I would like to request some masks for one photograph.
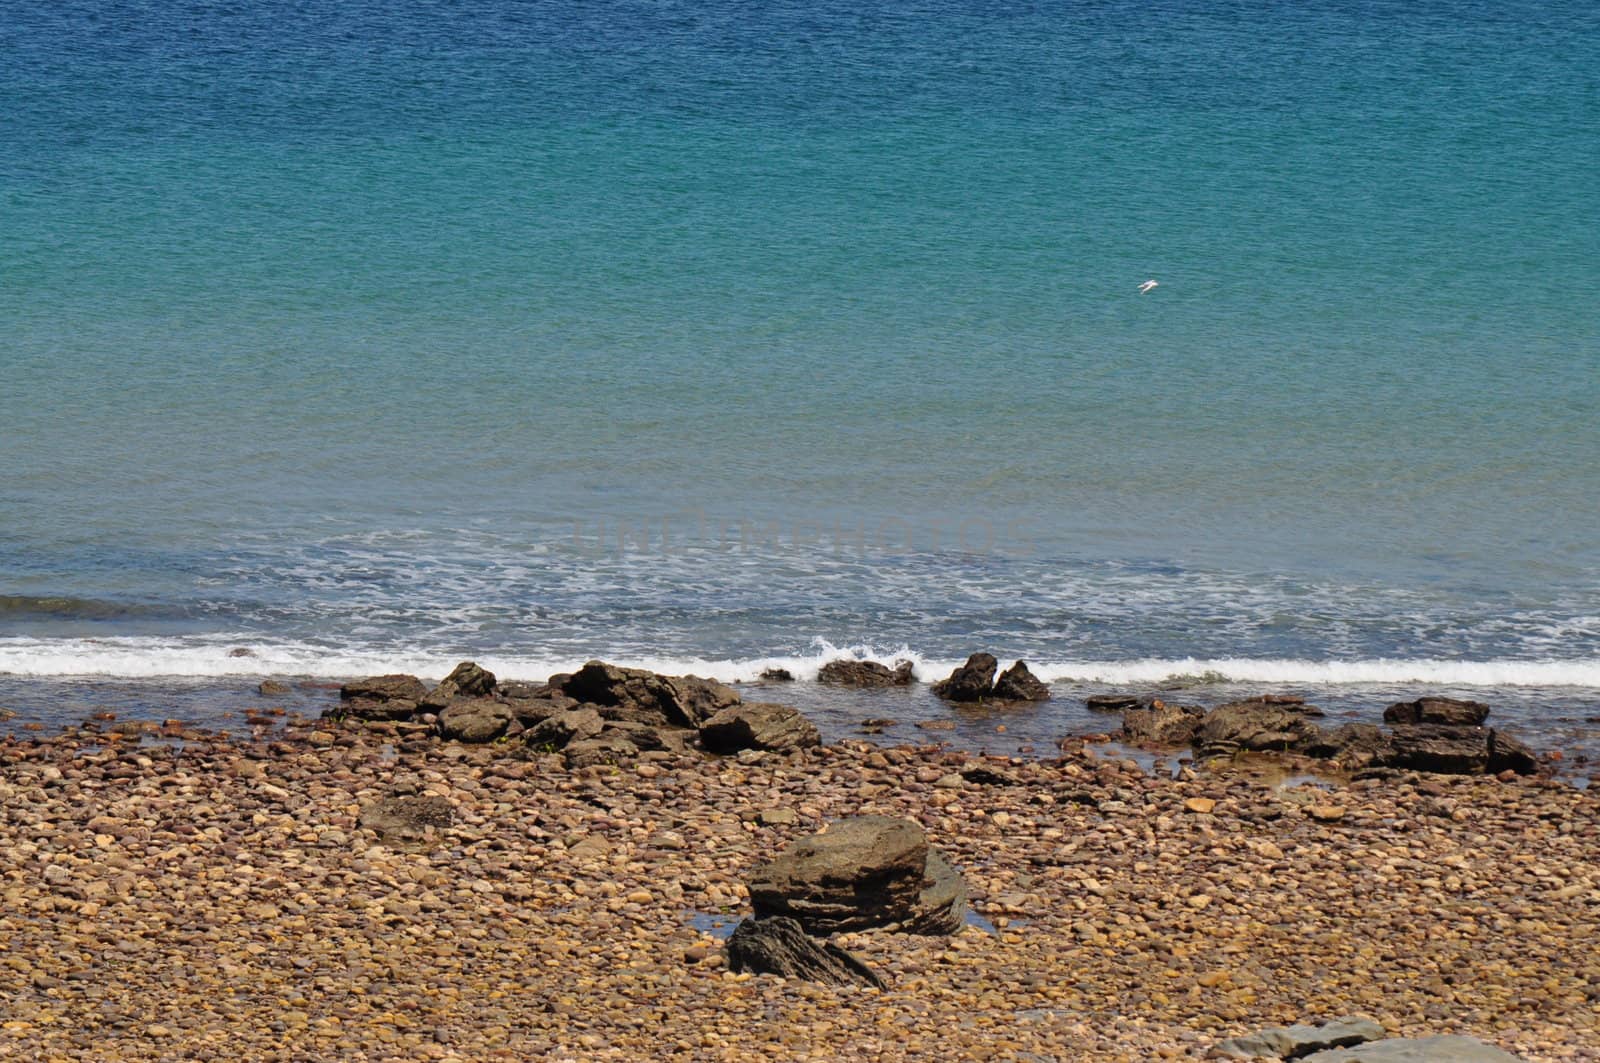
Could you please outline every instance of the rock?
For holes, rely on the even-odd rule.
[[[283,682],[269,679],[261,682],[258,687],[258,693],[265,697],[283,697],[292,693],[292,688]]]
[[[1320,710],[1302,703],[1274,697],[1260,697],[1225,704],[1213,710],[1205,716],[1196,733],[1194,744],[1201,756],[1225,756],[1244,751],[1277,752],[1297,752],[1321,739],[1322,731],[1309,717],[1322,715]]]
[[[1522,1063],[1518,1057],[1471,1037],[1450,1035],[1411,1039],[1387,1039],[1370,1041],[1350,1048],[1333,1048],[1301,1057],[1303,1063]]]
[[[566,697],[558,693],[550,696],[526,697],[514,697],[503,693],[500,700],[508,707],[516,721],[525,727],[532,727],[543,721],[568,710],[578,707],[579,703],[574,699]]]
[[[387,797],[363,809],[360,815],[360,826],[376,831],[384,843],[416,844],[427,840],[431,832],[450,826],[454,820],[454,807],[445,797],[431,795],[403,795]]]
[[[688,729],[659,727],[632,721],[605,721],[601,737],[614,735],[628,740],[641,751],[651,750],[658,751],[662,750],[681,754],[691,752],[697,733]]]
[[[1352,771],[1387,762],[1393,756],[1393,745],[1388,735],[1375,724],[1347,723],[1310,740],[1300,750],[1308,756],[1337,761],[1341,767]]]
[[[818,683],[855,687],[871,688],[910,684],[912,680],[912,667],[909,661],[898,661],[893,671],[879,662],[840,659],[824,664],[819,671]]]
[[[1188,811],[1201,814],[1208,814],[1213,812],[1217,803],[1214,799],[1202,797],[1196,797],[1185,800],[1184,806]]]
[[[470,743],[484,743],[492,741],[504,735],[515,718],[510,707],[493,699],[479,697],[453,700],[439,715],[437,725],[440,736],[446,739]]]
[[[1018,660],[995,681],[992,694],[997,700],[1039,702],[1050,699],[1050,691],[1047,685],[1033,675],[1024,661]]]
[[[1150,699],[1131,695],[1104,694],[1089,696],[1085,702],[1086,706],[1090,711],[1099,712],[1125,712],[1148,704]]]
[[[771,974],[837,985],[854,983],[886,989],[885,981],[850,952],[808,936],[796,920],[780,916],[763,919],[746,918],[737,926],[726,945],[728,967],[735,973],[746,971],[759,974]]]
[[[1163,747],[1188,745],[1193,741],[1205,716],[1205,710],[1197,706],[1170,704],[1157,699],[1123,710],[1122,733],[1129,742],[1140,746]]]
[[[371,677],[346,684],[340,688],[340,699],[347,701],[360,699],[374,701],[404,700],[414,703],[420,702],[427,693],[427,689],[421,681],[414,676],[401,674],[393,674]]]
[[[766,681],[781,682],[790,682],[794,681],[795,677],[789,670],[782,668],[768,668],[761,672],[759,678]]]
[[[1458,726],[1477,726],[1482,724],[1490,713],[1489,707],[1479,702],[1440,697],[1426,697],[1410,702],[1393,703],[1384,711],[1383,718],[1387,723],[1414,724],[1436,724]]]
[[[751,901],[757,917],[780,915],[796,918],[809,933],[826,934],[840,931],[892,926],[909,933],[950,934],[959,930],[967,909],[967,884],[937,850],[930,848],[920,826],[910,821],[879,816],[859,816],[836,821],[825,832],[800,839],[773,860],[753,870],[748,884]]]
[[[820,745],[820,735],[815,725],[797,710],[785,705],[770,703],[747,703],[723,709],[704,723],[699,730],[702,747],[713,752],[727,754],[750,748],[779,752],[784,752]]]
[[[637,669],[628,669],[592,660],[561,684],[561,691],[565,696],[599,707],[606,718],[681,727],[696,728],[718,711],[741,702],[740,695],[730,687],[714,681],[692,676],[672,677]]]
[[[799,823],[799,815],[791,808],[775,808],[761,811],[757,817],[759,823],[764,826],[792,826]]]
[[[620,733],[603,733],[597,737],[574,740],[567,744],[563,752],[566,766],[572,770],[599,765],[617,765],[637,757],[640,748]]]
[[[1343,819],[1347,813],[1347,808],[1343,806],[1330,804],[1314,804],[1307,809],[1307,813],[1311,818],[1320,822],[1335,822]]]
[[[593,707],[584,707],[560,713],[541,722],[524,733],[525,748],[536,751],[559,750],[572,742],[592,738],[599,735],[606,723]]]
[[[399,698],[383,700],[361,697],[344,701],[338,706],[324,711],[323,717],[346,717],[370,721],[402,721],[411,719],[418,710],[417,702]]]
[[[959,773],[962,779],[969,783],[986,786],[1009,786],[1019,784],[1021,780],[1014,774],[1005,770],[980,764],[974,764],[962,768]]]
[[[1494,775],[1508,770],[1520,775],[1536,774],[1539,768],[1537,754],[1529,747],[1500,729],[1490,729],[1490,753],[1488,771]]]
[[[946,679],[933,685],[932,690],[934,694],[947,700],[962,702],[976,702],[992,696],[996,669],[999,663],[991,654],[980,652],[973,654]]]
[[[1395,725],[1390,731],[1391,753],[1379,766],[1448,774],[1483,774],[1489,770],[1491,730],[1478,726],[1456,727],[1432,724]]]
[[[1384,1036],[1384,1027],[1369,1019],[1349,1016],[1318,1026],[1299,1024],[1293,1026],[1265,1029],[1253,1034],[1220,1042],[1208,1054],[1208,1058],[1235,1059],[1255,1059],[1261,1057],[1284,1059],[1297,1059],[1310,1053],[1332,1048],[1358,1045]]]
[[[420,707],[425,711],[440,711],[457,698],[482,698],[492,694],[496,684],[496,676],[472,662],[460,662],[444,680],[420,701]]]

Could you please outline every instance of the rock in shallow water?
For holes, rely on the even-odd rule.
[[[1050,699],[1050,688],[1035,676],[1023,660],[1018,660],[995,681],[992,696],[998,700],[1039,702]]]
[[[993,655],[983,652],[973,654],[946,679],[933,685],[932,690],[935,695],[950,701],[973,702],[992,696],[998,662]]]
[[[1393,703],[1384,711],[1383,718],[1387,723],[1412,724],[1440,724],[1456,726],[1478,726],[1484,722],[1490,711],[1487,705],[1479,702],[1441,697],[1426,697],[1410,702]]]
[[[848,951],[806,935],[799,922],[791,918],[780,916],[762,919],[744,919],[726,943],[727,961],[731,971],[773,974],[837,985],[854,983],[882,988],[887,986],[883,978]]]
[[[913,680],[911,663],[907,661],[897,662],[894,671],[876,661],[836,660],[824,664],[819,671],[818,682],[823,684],[867,688],[909,685]]]

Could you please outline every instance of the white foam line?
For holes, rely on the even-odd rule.
[[[304,643],[268,644],[241,635],[180,639],[133,637],[98,639],[0,638],[0,674],[29,677],[202,678],[247,678],[273,675],[333,678],[400,672],[436,679],[452,669],[461,656],[421,651],[373,652],[339,651]],[[1600,659],[1467,661],[1382,659],[1338,661],[1300,659],[1182,658],[1115,661],[1029,661],[1031,669],[1046,682],[1077,682],[1136,686],[1194,677],[1220,682],[1335,686],[1365,684],[1503,687],[1600,687]],[[819,638],[810,653],[739,660],[681,656],[616,654],[606,658],[617,664],[671,674],[694,674],[729,682],[755,680],[767,669],[782,668],[803,680],[815,679],[822,664],[840,657],[889,663],[909,659],[919,680],[942,679],[959,661],[927,658],[904,646],[892,650],[868,645],[837,646]],[[504,678],[536,679],[579,668],[588,656],[522,656],[478,655],[477,662]],[[249,648],[250,656],[232,656],[230,650]]]

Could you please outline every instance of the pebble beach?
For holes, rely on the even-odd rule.
[[[1552,779],[1402,774],[1350,783],[1283,782],[1230,768],[1153,775],[1072,741],[1046,761],[847,740],[790,754],[646,752],[630,763],[567,770],[561,756],[442,741],[419,725],[292,719],[229,737],[172,726],[140,734],[95,725],[0,740],[0,841],[7,858],[0,889],[0,1057],[22,1060],[1010,1059],[1040,1061],[1200,1058],[1220,1040],[1268,1025],[1366,1014],[1395,1036],[1465,1033],[1534,1061],[1600,1059],[1600,799]],[[839,987],[727,970],[720,942],[748,909],[749,869],[832,820],[865,812],[914,819],[967,878],[975,914],[950,938],[859,931],[835,938],[886,979],[887,988]],[[394,793],[443,798],[450,822],[404,839],[378,833],[364,813]]]

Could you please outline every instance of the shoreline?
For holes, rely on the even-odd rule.
[[[626,766],[567,769],[557,754],[517,760],[499,746],[454,744],[400,725],[291,719],[274,735],[223,738],[179,727],[183,746],[138,744],[95,730],[0,738],[5,844],[15,859],[4,885],[8,1012],[0,1037],[24,1059],[92,1048],[99,1059],[289,1057],[336,1052],[345,1058],[1022,1058],[1194,1058],[1217,1041],[1265,1026],[1365,1012],[1394,1034],[1468,1033],[1534,1061],[1590,1058],[1600,1027],[1598,796],[1552,780],[1405,775],[1338,786],[1270,787],[1244,773],[1155,775],[1069,747],[1053,760],[1003,758],[933,746],[882,746],[852,739],[801,752],[720,758],[648,751]],[[884,991],[725,973],[712,923],[748,913],[743,875],[791,841],[838,817],[862,812],[916,819],[965,875],[983,921],[948,939],[856,932],[843,942],[892,981]],[[456,820],[419,852],[389,847],[360,823],[363,807],[399,786],[450,801]]]

